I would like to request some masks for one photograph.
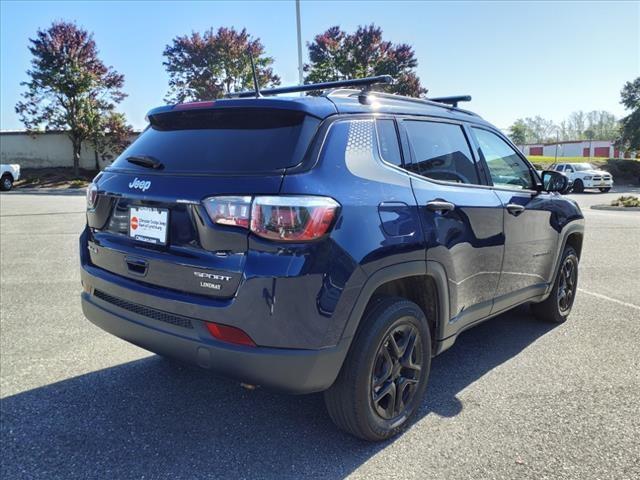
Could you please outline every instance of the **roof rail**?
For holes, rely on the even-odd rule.
[[[345,80],[302,85],[261,90],[259,93],[263,96],[289,93],[323,90],[344,87],[362,87],[366,90],[374,84],[389,84],[393,83],[393,78],[388,75],[381,75],[379,76],[369,77],[357,79]],[[244,91],[227,94],[228,98],[235,98],[256,97],[256,91]]]
[[[374,92],[369,92],[371,97],[377,97],[404,102],[435,106],[443,108],[455,108],[457,111],[468,114],[473,116],[480,117],[479,115],[473,112],[459,108],[457,105],[453,105],[451,101],[447,102],[441,101],[431,98],[421,98],[411,97],[390,93],[376,91]],[[361,91],[350,89],[337,89],[327,93],[326,96],[331,97],[346,97],[350,96],[353,97],[358,96],[359,100],[362,93]],[[461,101],[470,101],[472,96],[463,96],[464,100],[458,100]],[[457,98],[459,97],[443,97],[447,99]]]
[[[456,96],[452,96],[440,97],[430,98],[431,101],[439,103],[447,104],[457,108],[459,102],[470,102],[473,98],[469,95],[460,95]]]

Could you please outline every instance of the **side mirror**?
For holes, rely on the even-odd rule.
[[[549,192],[554,192],[565,193],[568,189],[569,185],[569,181],[568,177],[561,173],[556,171],[548,170],[542,171],[542,190]]]

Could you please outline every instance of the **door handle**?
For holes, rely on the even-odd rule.
[[[525,209],[525,207],[521,205],[517,204],[509,203],[511,204],[507,204],[506,208],[509,213],[516,216],[523,212]]]
[[[426,203],[427,210],[436,211],[440,211],[442,212],[447,211],[451,211],[455,209],[455,205],[450,202],[437,200],[433,200]]]
[[[125,262],[128,268],[129,272],[136,275],[145,276],[147,272],[148,267],[148,263],[146,260],[129,257],[125,257]]]

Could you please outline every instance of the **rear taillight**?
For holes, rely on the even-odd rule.
[[[252,205],[251,222],[251,232],[261,237],[272,240],[297,242],[314,240],[324,235],[330,228],[335,218],[339,205],[335,200],[326,197],[304,196],[263,196],[255,198]]]
[[[216,224],[248,228],[256,235],[263,238],[276,241],[301,242],[315,240],[326,234],[331,227],[338,213],[339,205],[333,198],[317,196],[258,196],[253,198],[246,196],[223,196],[206,198],[203,203],[211,220]]]
[[[89,210],[94,208],[97,202],[98,192],[98,188],[96,184],[95,183],[91,183],[87,188],[86,194],[86,198],[87,208]]]
[[[251,197],[247,196],[226,196],[222,197],[211,197],[204,200],[203,204],[209,216],[213,222],[221,225],[236,226],[248,228],[251,210]]]

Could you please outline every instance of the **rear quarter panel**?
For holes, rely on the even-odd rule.
[[[319,299],[330,299],[326,304],[320,300],[317,314],[326,316],[327,322],[326,343],[335,344],[342,334],[345,322],[364,283],[373,273],[387,266],[417,260],[425,262],[425,249],[416,206],[408,175],[401,170],[384,162],[380,156],[376,137],[374,120],[370,117],[352,116],[348,119],[337,119],[329,125],[318,163],[308,172],[284,176],[282,194],[306,194],[330,196],[340,203],[341,209],[330,236],[325,242],[331,246],[332,254],[309,285]],[[318,262],[310,255],[313,246],[301,250],[302,257],[297,269],[303,269]]]

